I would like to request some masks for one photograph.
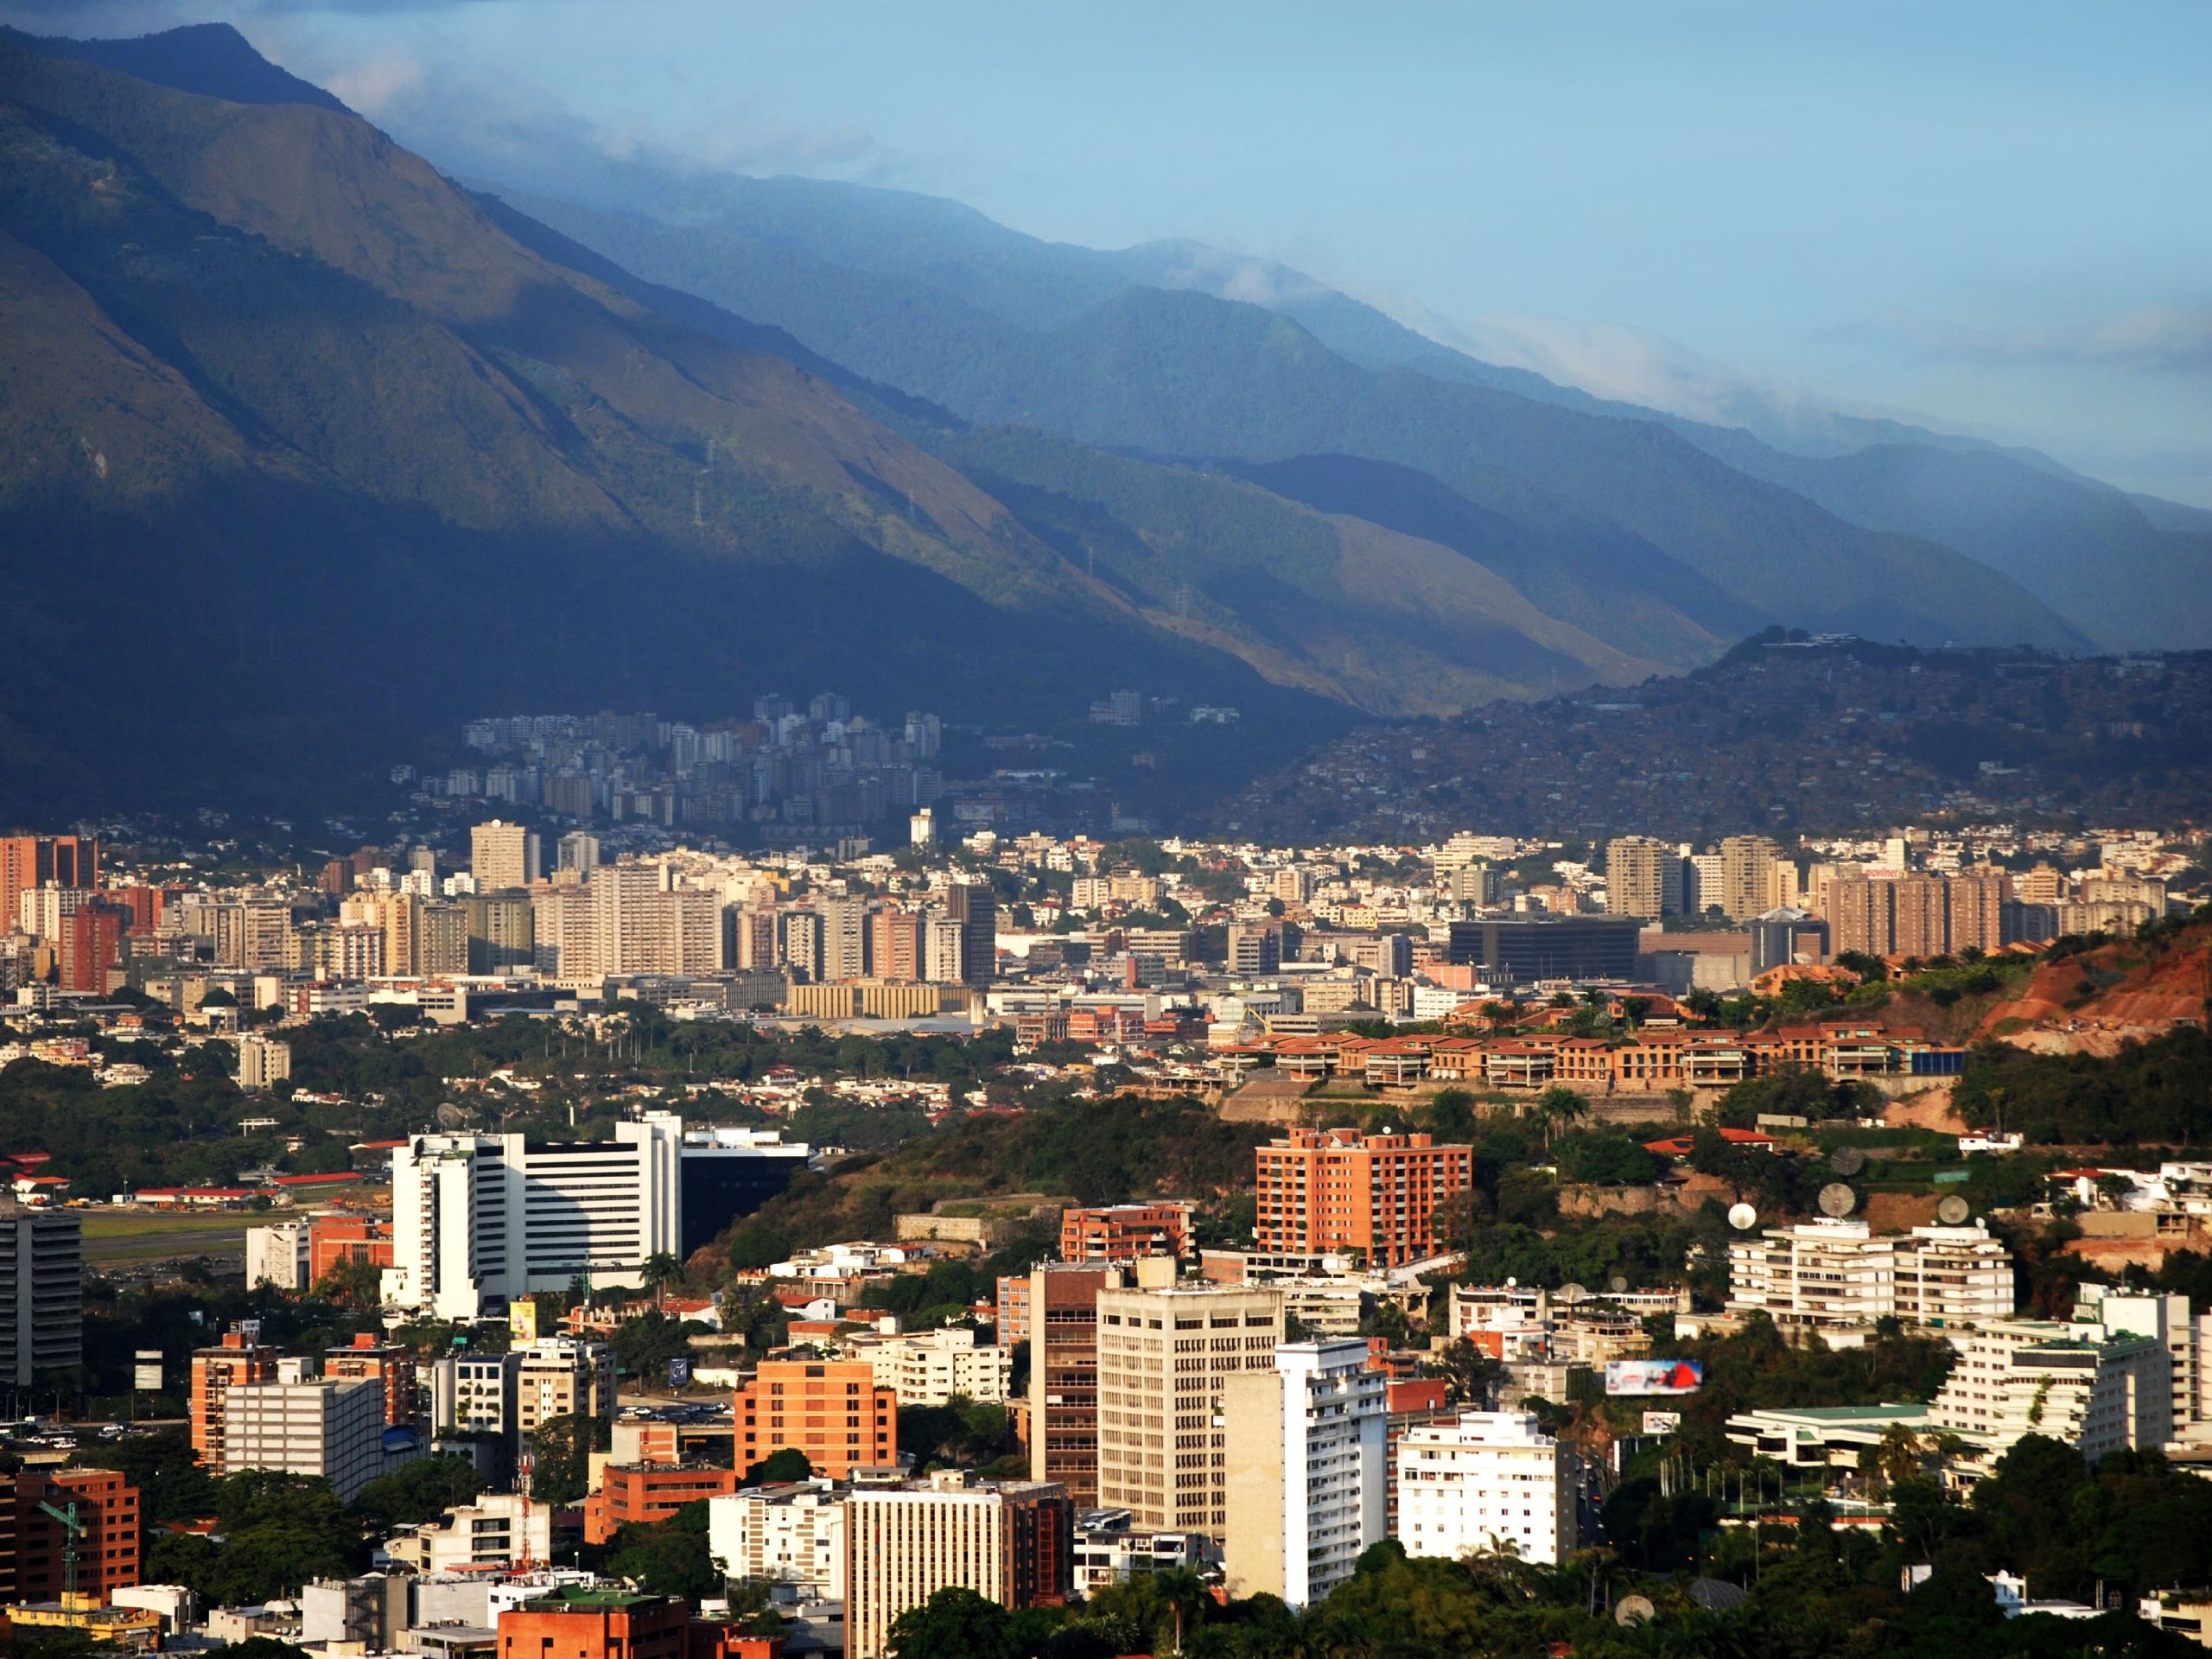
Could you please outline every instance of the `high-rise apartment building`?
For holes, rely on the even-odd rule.
[[[600,866],[585,887],[591,906],[595,971],[602,975],[709,975],[721,970],[722,931],[719,894],[706,890],[672,888],[664,864],[626,862]]]
[[[819,978],[825,982],[855,980],[868,976],[868,928],[865,900],[856,898],[826,898],[817,900],[814,908],[821,919]]]
[[[964,982],[963,952],[964,932],[963,925],[940,912],[930,912],[923,919],[923,936],[925,977],[932,983],[950,984]]]
[[[448,1429],[506,1435],[516,1429],[518,1408],[518,1377],[523,1355],[512,1351],[498,1354],[469,1354],[437,1358],[430,1364],[429,1419],[432,1430],[442,1433]]]
[[[2152,1335],[2052,1321],[2002,1320],[1952,1339],[1959,1357],[1928,1411],[1931,1424],[1973,1436],[1993,1462],[2030,1433],[2075,1446],[2091,1466],[2109,1451],[2163,1447],[2173,1436],[2172,1360],[2164,1344]]]
[[[80,1220],[74,1213],[31,1208],[0,1198],[0,1340],[6,1344],[0,1382],[28,1390],[50,1372],[82,1363],[82,1259]]]
[[[463,901],[467,938],[467,970],[475,975],[506,974],[532,968],[537,957],[533,905],[529,896],[518,892],[473,895]]]
[[[569,1415],[612,1419],[615,1409],[617,1382],[613,1351],[608,1344],[571,1337],[542,1337],[516,1351],[514,1430],[520,1434],[532,1433],[545,1422]]]
[[[1894,1317],[1911,1325],[1956,1329],[2005,1319],[2013,1312],[2015,1294],[2010,1254],[1982,1225],[1916,1227],[1907,1235],[1877,1236],[1865,1221],[1822,1219],[1733,1239],[1730,1245],[1730,1313],[1764,1313],[1786,1334],[1871,1331],[1878,1319]]]
[[[1673,845],[1648,837],[1626,836],[1609,842],[1606,851],[1607,913],[1649,919],[1680,912],[1683,907],[1682,860]]]
[[[903,1487],[855,1489],[846,1502],[847,1659],[880,1659],[895,1621],[944,1589],[962,1587],[1008,1609],[1063,1605],[1072,1591],[1073,1508],[1065,1490],[1052,1484],[977,1482],[965,1471],[948,1471]]]
[[[1795,891],[1781,893],[1777,874],[1782,852],[1777,842],[1764,836],[1739,836],[1725,838],[1720,844],[1721,892],[1719,902],[1730,919],[1744,920],[1781,905],[1795,902]]]
[[[816,1479],[781,1485],[755,1488],[709,1498],[709,1544],[711,1557],[725,1577],[795,1586],[807,1599],[843,1602],[846,1599],[845,1497],[825,1479]]]
[[[1893,953],[1895,937],[1892,901],[1894,878],[1871,876],[1860,870],[1840,871],[1831,877],[1825,888],[1826,919],[1829,922],[1831,950],[1835,956],[1853,953],[1884,958]]]
[[[487,893],[525,888],[538,880],[543,874],[539,836],[522,825],[496,819],[471,828],[471,870],[478,892]]]
[[[301,968],[320,980],[358,982],[385,976],[387,935],[382,925],[342,922],[302,930]]]
[[[1063,1211],[1059,1251],[1062,1262],[1122,1263],[1147,1256],[1183,1257],[1191,1246],[1194,1206],[1185,1202],[1134,1204]]]
[[[130,915],[124,906],[88,896],[89,902],[79,902],[71,910],[52,942],[57,946],[57,983],[60,989],[101,997],[124,980],[120,966],[124,935],[130,930]]]
[[[1227,1378],[1222,1397],[1227,1434],[1225,1566],[1230,1595],[1271,1594],[1296,1607],[1319,1601],[1351,1576],[1361,1552],[1387,1535],[1385,1378],[1367,1368],[1367,1343],[1352,1339],[1285,1344],[1276,1350],[1273,1371],[1247,1371]]]
[[[1137,1527],[1224,1535],[1226,1525],[1227,1430],[1219,1425],[1227,1380],[1243,1372],[1272,1371],[1285,1328],[1281,1294],[1261,1287],[1141,1285],[1097,1293],[1098,1395],[1098,1504],[1128,1510]]]
[[[740,972],[772,972],[784,964],[779,941],[778,914],[771,906],[749,905],[728,906],[725,911],[725,957],[728,966]]]
[[[1993,954],[2006,943],[2004,926],[2005,906],[2013,902],[2012,879],[2004,873],[1981,866],[1952,877],[1946,885],[1948,948],[1954,956],[1973,948]]]
[[[325,1376],[337,1380],[369,1380],[376,1382],[383,1391],[384,1417],[387,1427],[412,1425],[421,1414],[418,1402],[414,1351],[403,1344],[378,1343],[371,1333],[357,1333],[350,1345],[327,1350],[322,1364]]]
[[[1032,1479],[1065,1484],[1077,1508],[1090,1509],[1098,1503],[1098,1297],[1100,1291],[1122,1286],[1122,1274],[1111,1266],[1048,1262],[1037,1265],[1026,1278],[1025,1309],[1031,1358],[1029,1382],[1030,1465]],[[1001,1340],[1015,1340],[1001,1331]]]
[[[225,1334],[219,1345],[195,1351],[191,1360],[189,1411],[192,1446],[202,1463],[212,1468],[220,1467],[228,1396],[233,1388],[273,1382],[276,1378],[278,1356],[275,1349],[260,1344],[258,1321],[240,1321]]]
[[[1408,1554],[1453,1559],[1506,1548],[1525,1561],[1556,1566],[1577,1548],[1580,1538],[1577,1482],[1572,1450],[1541,1430],[1534,1415],[1469,1411],[1452,1422],[1414,1427],[1402,1434],[1398,1445],[1398,1536]]]
[[[955,882],[945,889],[945,914],[960,927],[960,982],[978,986],[988,986],[996,974],[996,900],[991,887],[982,882]]]
[[[1437,1145],[1427,1134],[1364,1136],[1353,1129],[1293,1133],[1257,1149],[1258,1184],[1257,1247],[1262,1253],[1316,1255],[1338,1251],[1357,1252],[1370,1268],[1396,1267],[1437,1255],[1439,1217],[1448,1200],[1471,1185],[1472,1150],[1468,1145]]]
[[[868,1345],[860,1352],[872,1365],[876,1385],[893,1389],[899,1406],[942,1407],[956,1397],[979,1404],[1003,1404],[1008,1398],[1013,1356],[1009,1346],[978,1343],[972,1326],[948,1326],[887,1338]]]
[[[817,911],[803,909],[788,912],[783,916],[783,961],[794,977],[805,982],[819,982],[823,980],[824,927],[823,918]]]
[[[1891,882],[1894,954],[1923,960],[1948,954],[1947,882],[1942,876],[1928,874],[1904,874]]]
[[[875,912],[870,918],[870,952],[873,976],[881,981],[917,982],[925,978],[921,916],[893,908]]]
[[[871,1363],[864,1360],[764,1360],[734,1398],[734,1465],[740,1473],[780,1450],[795,1447],[817,1473],[846,1479],[855,1468],[890,1466],[897,1459],[897,1399],[895,1389],[877,1384]]]
[[[23,1468],[0,1497],[12,1513],[0,1519],[12,1548],[0,1553],[0,1597],[8,1605],[60,1603],[68,1591],[91,1605],[107,1605],[113,1591],[141,1583],[142,1495],[120,1473],[103,1469]],[[55,1510],[74,1515],[76,1533],[54,1515]]]
[[[291,1069],[291,1049],[289,1044],[257,1034],[243,1038],[238,1045],[236,1080],[241,1090],[255,1092],[269,1090],[280,1081],[289,1078]]]
[[[341,1503],[350,1503],[365,1485],[414,1457],[413,1446],[388,1452],[385,1444],[384,1386],[372,1379],[301,1379],[232,1384],[226,1389],[218,1466],[224,1475],[251,1470],[272,1470],[327,1479]]]
[[[556,844],[556,868],[561,870],[574,871],[588,875],[598,868],[601,859],[601,842],[598,837],[588,831],[575,830],[563,836]]]
[[[531,1149],[522,1135],[418,1134],[393,1153],[394,1259],[383,1284],[386,1300],[443,1319],[473,1319],[503,1312],[513,1300],[542,1291],[564,1290],[580,1275],[597,1285],[636,1287],[647,1257],[678,1250],[681,1225],[681,1120],[672,1113],[650,1113],[639,1121],[617,1123],[613,1141],[557,1142]]]
[[[90,890],[99,887],[99,855],[98,839],[72,836],[22,836],[0,837],[0,899],[5,901],[0,914],[11,921],[18,916],[21,894],[49,885],[67,889]]]

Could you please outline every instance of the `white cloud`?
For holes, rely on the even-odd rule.
[[[1904,344],[1919,355],[1933,359],[1986,364],[2078,363],[2168,372],[2200,372],[2212,368],[2212,308],[2142,307],[2082,322],[1993,326],[1900,310],[1885,311],[1847,333],[1857,337]]]

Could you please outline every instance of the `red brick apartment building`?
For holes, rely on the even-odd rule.
[[[1058,1254],[1063,1262],[1120,1263],[1154,1255],[1180,1258],[1188,1250],[1194,1207],[1186,1202],[1148,1205],[1133,1204],[1064,1211]]]
[[[1438,1252],[1437,1217],[1444,1204],[1471,1185],[1471,1147],[1435,1144],[1427,1134],[1365,1136],[1349,1129],[1295,1133],[1257,1149],[1258,1201],[1257,1249],[1261,1254],[1317,1255],[1345,1251],[1360,1253],[1371,1268],[1393,1267],[1424,1259]]]

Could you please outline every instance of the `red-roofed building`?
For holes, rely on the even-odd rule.
[[[1738,1128],[1722,1128],[1715,1131],[1725,1142],[1747,1148],[1777,1154],[1780,1148],[1777,1138],[1758,1132]],[[1663,1156],[1688,1157],[1694,1149],[1694,1136],[1686,1134],[1646,1143],[1645,1149]]]

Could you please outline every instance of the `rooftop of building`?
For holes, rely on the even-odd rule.
[[[523,1604],[524,1611],[533,1612],[589,1612],[637,1610],[661,1605],[666,1598],[626,1589],[567,1586],[548,1596],[533,1599]]]
[[[1777,1422],[1801,1422],[1815,1426],[1838,1426],[1863,1423],[1889,1423],[1910,1421],[1926,1416],[1929,1408],[1923,1402],[1902,1402],[1869,1406],[1852,1406],[1758,1408],[1740,1414],[1746,1419],[1754,1417]]]

